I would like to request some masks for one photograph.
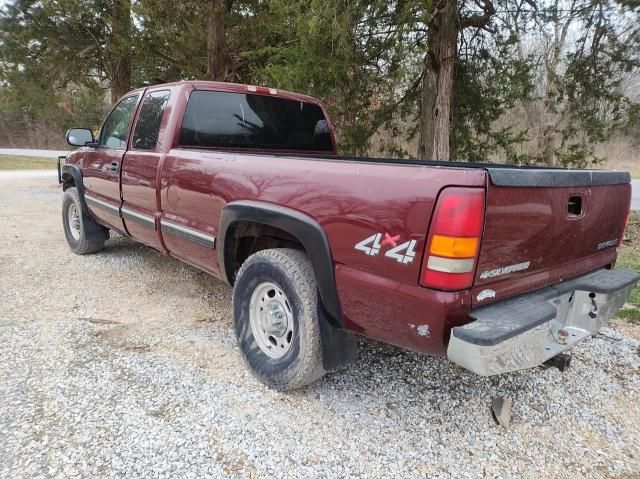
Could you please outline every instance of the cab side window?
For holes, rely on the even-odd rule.
[[[144,150],[153,150],[156,148],[163,116],[171,92],[167,90],[148,92],[144,98],[136,124],[133,135],[132,148]]]
[[[137,103],[138,95],[133,95],[125,98],[117,104],[105,121],[100,131],[99,146],[117,149],[125,149],[127,142],[130,123]]]

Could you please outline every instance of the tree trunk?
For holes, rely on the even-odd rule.
[[[207,70],[206,77],[210,80],[225,80],[228,70],[225,33],[225,27],[222,18],[224,11],[224,7],[219,0],[211,0],[210,9],[208,20],[207,47]]]
[[[114,0],[112,8],[111,25],[112,32],[110,41],[111,79],[111,95],[113,104],[122,96],[131,89],[132,66],[132,62],[130,46],[131,24],[131,0]]]
[[[433,159],[434,130],[434,118],[433,114],[435,106],[435,94],[437,86],[437,78],[435,68],[429,54],[425,54],[424,69],[421,88],[420,121],[420,137],[418,155],[419,158],[428,159]]]
[[[438,161],[450,161],[450,136],[451,108],[453,97],[454,74],[457,56],[457,39],[458,33],[457,0],[444,0],[437,6],[437,10],[431,22],[427,39],[428,52],[425,58],[425,70],[422,86],[421,119],[421,136],[419,150],[419,156]]]
[[[434,135],[433,158],[438,161],[450,161],[450,146],[449,142],[450,132],[451,108],[453,97],[453,90],[454,74],[457,52],[457,10],[455,1],[448,1],[443,11],[440,24],[437,32],[439,49],[438,54],[439,68],[437,78],[437,94],[435,98],[434,119]]]

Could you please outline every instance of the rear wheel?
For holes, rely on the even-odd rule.
[[[104,228],[96,224],[83,213],[78,193],[76,187],[72,187],[67,189],[64,193],[62,208],[62,217],[65,236],[70,249],[75,253],[81,255],[94,253],[100,250],[104,247],[105,239],[88,240],[86,233],[86,229],[90,222],[94,227]]]
[[[300,388],[320,378],[326,373],[322,365],[322,349],[320,327],[318,320],[317,286],[310,261],[303,252],[291,249],[270,249],[255,253],[246,260],[237,275],[233,296],[234,327],[238,343],[246,363],[257,378],[270,387],[280,390]]]

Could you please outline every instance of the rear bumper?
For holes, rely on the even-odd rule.
[[[469,314],[475,321],[466,325],[453,328],[446,355],[454,362],[482,376],[487,376],[534,367],[570,348],[579,341],[596,333],[627,300],[636,283],[640,280],[640,274],[624,268],[613,270],[602,269],[559,284],[473,310]]]

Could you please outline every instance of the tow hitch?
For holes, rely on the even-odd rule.
[[[572,356],[568,354],[561,353],[549,359],[542,364],[545,369],[552,367],[558,368],[557,369],[562,372],[569,368],[571,361]]]

